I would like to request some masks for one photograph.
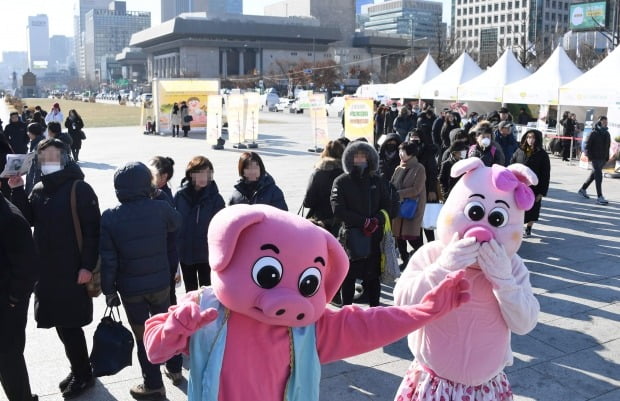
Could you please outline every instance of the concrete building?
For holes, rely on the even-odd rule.
[[[510,48],[517,50],[524,47],[536,46],[538,52],[551,53],[560,40],[563,34],[568,30],[569,20],[569,7],[573,0],[510,0],[506,1],[490,0],[452,0],[452,17],[451,34],[455,41],[456,48],[460,51],[466,50],[472,54],[478,54],[478,60],[483,66],[492,64],[505,49]]]
[[[359,15],[362,13],[362,7],[366,5],[369,5],[374,3],[374,0],[356,0],[356,14]]]
[[[28,52],[8,51],[6,52],[2,52],[2,60],[0,63],[0,83],[1,87],[6,88],[12,87],[12,77],[13,73],[16,73],[16,80],[18,74],[22,74],[28,70]],[[12,89],[16,89],[17,85],[16,86]]]
[[[73,50],[74,50],[73,38],[60,35],[55,35],[50,38],[50,69],[54,71],[67,70],[69,69],[71,65],[75,63]]]
[[[50,56],[50,49],[49,26],[47,15],[43,14],[28,17],[27,33],[28,49],[28,65],[31,70],[37,72],[45,72],[48,68]]]
[[[203,12],[212,17],[230,14],[243,14],[243,0],[161,0],[161,23],[172,19],[183,13],[188,13]]]
[[[85,61],[86,77],[97,82],[108,81],[113,78],[109,69],[103,67],[115,65],[118,69],[117,74],[120,74],[120,65],[116,64],[116,55],[129,45],[132,34],[147,29],[151,24],[151,12],[127,11],[125,1],[112,1],[108,9],[93,9],[86,13],[84,37]]]
[[[74,53],[75,61],[78,73],[81,78],[86,78],[85,52],[84,43],[85,21],[86,13],[94,9],[104,9],[108,7],[110,0],[76,0],[74,7]]]

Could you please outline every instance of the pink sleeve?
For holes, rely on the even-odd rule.
[[[196,303],[200,290],[188,293],[179,299],[178,304],[170,307],[167,313],[158,314],[152,317],[145,322],[145,329],[143,339],[148,359],[155,364],[164,363],[172,357],[180,353],[188,354],[189,348],[189,339],[194,330],[188,330],[173,316],[173,312],[182,306],[189,303]]]
[[[327,363],[367,352],[398,340],[421,327],[440,315],[435,313],[424,304],[404,307],[376,307],[365,309],[354,306],[348,306],[339,311],[334,311],[326,308],[324,315],[319,319],[316,325],[317,345],[321,363]]]

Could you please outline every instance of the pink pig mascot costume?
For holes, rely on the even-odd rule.
[[[408,371],[396,395],[396,401],[499,401],[512,400],[512,392],[503,368],[513,362],[510,344],[512,331],[523,336],[535,327],[540,307],[532,292],[528,271],[522,260],[516,253],[521,243],[524,212],[534,204],[534,196],[529,186],[538,183],[535,174],[523,164],[513,164],[507,168],[497,165],[487,167],[476,157],[457,162],[450,173],[454,177],[464,175],[455,186],[440,213],[437,230],[438,238],[415,253],[396,285],[394,293],[396,305],[412,305],[420,301],[426,292],[455,271],[464,269],[471,286],[471,301],[409,335],[408,344],[416,359]]]
[[[341,246],[333,236],[301,217],[264,205],[237,205],[225,209],[217,214],[212,221],[208,232],[209,257],[212,273],[212,285],[186,295],[177,306],[171,307],[168,313],[155,316],[146,322],[144,341],[149,359],[154,363],[162,363],[181,351],[190,355],[189,401],[319,401],[320,364],[363,353],[394,341],[438,318],[469,299],[469,282],[463,278],[465,271],[456,272],[428,287],[428,293],[412,306],[363,309],[349,306],[337,312],[327,308],[327,301],[333,297],[347,274],[348,258]]]

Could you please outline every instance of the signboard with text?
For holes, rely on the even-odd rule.
[[[599,1],[597,2],[570,4],[569,19],[569,29],[573,31],[578,31],[597,30],[606,26],[607,20],[607,1]]]
[[[351,140],[363,137],[366,138],[369,143],[373,144],[374,113],[373,106],[373,99],[367,98],[354,98],[348,97],[345,101],[344,113],[345,117],[345,136]]]
[[[326,112],[325,98],[325,94],[321,93],[309,94],[310,114],[312,125],[312,130],[314,137],[315,145],[320,148],[325,146],[329,140],[328,133],[328,124]]]

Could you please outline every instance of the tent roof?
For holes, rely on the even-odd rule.
[[[570,82],[583,74],[569,58],[562,47],[558,46],[546,62],[535,73],[528,77],[513,83],[504,87],[503,98],[503,103],[542,104],[557,105],[559,96],[559,87]]]
[[[463,84],[458,87],[458,100],[471,100],[493,102],[502,102],[503,90],[503,86],[524,78],[531,74],[518,62],[510,49],[507,49],[504,53],[493,66],[480,75]]]
[[[457,87],[481,74],[483,71],[468,54],[464,52],[451,66],[442,73],[424,84],[420,92],[421,97],[425,99],[433,99],[456,100],[457,96]]]
[[[414,99],[420,97],[420,90],[423,84],[437,76],[442,72],[430,54],[427,55],[427,56],[417,69],[408,77],[394,84],[390,92],[390,98],[410,98]]]
[[[560,88],[559,103],[563,105],[585,106],[598,107],[606,107],[620,102],[620,81],[617,76],[620,69],[620,47],[617,48],[596,66],[579,77]]]

